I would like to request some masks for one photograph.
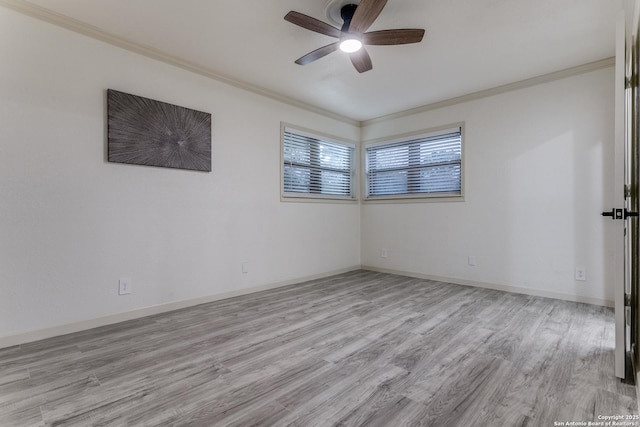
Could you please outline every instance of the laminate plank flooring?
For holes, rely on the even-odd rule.
[[[326,278],[0,350],[0,426],[343,426],[554,426],[564,422],[595,422],[602,416],[638,414],[635,387],[621,383],[613,374],[614,329],[613,311],[609,308],[469,287],[367,271],[356,271]]]

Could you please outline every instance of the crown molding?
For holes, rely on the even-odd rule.
[[[611,67],[615,64],[615,58],[612,57],[527,79],[464,95],[375,118],[361,121],[346,117],[329,110],[283,95],[215,71],[192,62],[183,60],[175,56],[166,54],[154,48],[129,41],[124,38],[106,32],[96,27],[22,0],[0,0],[0,5],[18,12],[109,44],[152,59],[160,61],[246,91],[250,92],[345,123],[362,128],[372,124],[396,119],[437,109],[475,100],[541,84],[601,69]]]
[[[183,60],[175,56],[164,53],[152,47],[132,42],[91,25],[22,0],[0,0],[0,5],[23,14],[112,45],[146,57],[166,63],[180,68],[221,82],[228,85],[269,98],[305,110],[356,126],[360,126],[360,121],[346,117],[333,112],[260,87],[215,71],[192,62]]]
[[[614,66],[615,64],[615,58],[611,57],[605,59],[558,71],[511,83],[484,90],[479,91],[437,102],[364,121],[360,122],[361,127],[365,127],[371,124],[392,120],[437,109],[492,96],[541,84],[551,82],[557,80]]]

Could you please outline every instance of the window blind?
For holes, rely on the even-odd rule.
[[[296,196],[305,195],[315,195],[339,198],[353,199],[354,155],[354,147],[349,145],[326,140],[318,136],[314,136],[286,127],[283,132],[283,194]]]
[[[366,148],[367,198],[390,196],[413,195],[461,195],[462,152],[461,129],[459,129],[435,135],[421,136],[393,143],[370,146]]]

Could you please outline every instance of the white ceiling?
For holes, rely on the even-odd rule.
[[[423,43],[403,46],[371,46],[367,48],[373,61],[373,70],[362,74],[357,73],[346,56],[339,51],[304,67],[294,64],[295,59],[335,40],[288,23],[283,18],[288,11],[294,10],[328,22],[325,9],[331,0],[11,0],[15,3],[35,5],[88,24],[106,33],[193,64],[214,74],[356,120],[366,120],[604,59],[614,56],[616,15],[622,0],[390,0],[370,30],[401,28],[426,28]]]

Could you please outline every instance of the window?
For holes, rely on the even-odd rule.
[[[282,196],[286,198],[291,197],[299,197],[340,199],[351,200],[355,199],[353,182],[355,174],[354,164],[355,144],[349,144],[333,140],[283,125],[282,138],[282,155],[283,159],[282,176]]]
[[[399,140],[368,145],[366,149],[366,198],[370,200],[378,198],[453,197],[462,197],[462,127],[405,138]]]

